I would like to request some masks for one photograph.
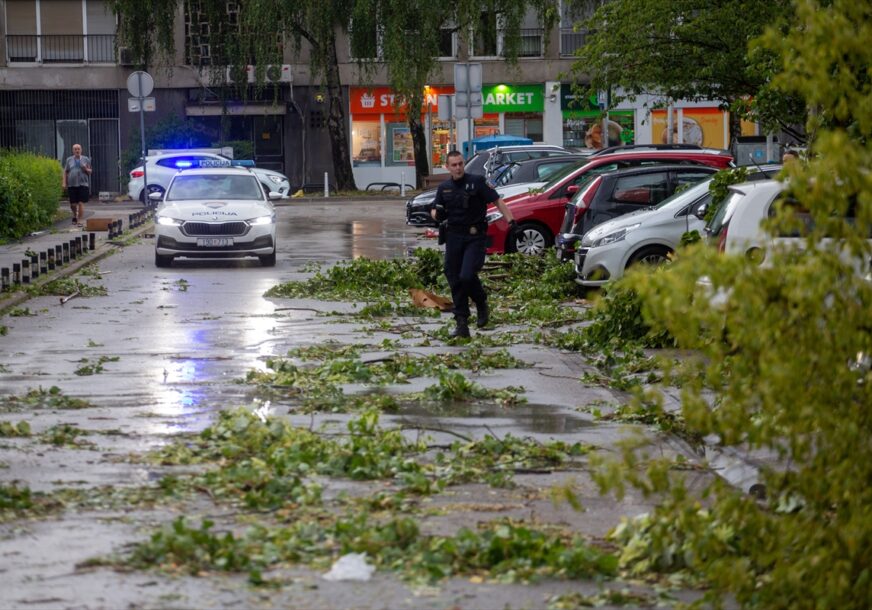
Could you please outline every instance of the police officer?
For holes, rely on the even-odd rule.
[[[485,218],[489,204],[494,204],[513,229],[514,222],[512,214],[495,190],[489,186],[483,176],[465,173],[463,156],[457,150],[448,153],[446,166],[452,177],[439,185],[431,210],[431,216],[436,220],[445,223],[445,246],[444,271],[452,292],[453,308],[456,326],[450,337],[470,337],[468,321],[470,315],[469,298],[476,304],[477,326],[481,328],[487,325],[489,317],[487,297],[478,275],[485,261],[487,226]]]

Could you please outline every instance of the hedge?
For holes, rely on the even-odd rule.
[[[61,167],[57,160],[26,152],[10,151],[0,151],[0,237],[18,239],[32,232],[50,225],[58,209],[58,203],[62,194],[62,182]]]

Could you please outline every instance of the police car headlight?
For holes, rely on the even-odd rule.
[[[251,226],[269,225],[274,223],[275,217],[271,215],[269,216],[263,216],[252,219],[248,221]]]
[[[280,184],[284,181],[282,177],[274,175],[267,175],[268,179],[275,184],[279,185]]]
[[[503,214],[499,211],[495,211],[487,214],[485,219],[488,224],[491,224],[503,218]]]
[[[172,218],[168,216],[157,216],[156,219],[157,224],[164,226],[182,226],[182,221]]]

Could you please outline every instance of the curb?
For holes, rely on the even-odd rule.
[[[76,260],[46,276],[42,276],[36,281],[32,282],[29,286],[38,287],[53,281],[71,276],[86,266],[103,259],[116,250],[124,247],[107,239],[94,249]],[[8,298],[0,296],[0,316],[5,315],[7,311],[35,297],[24,288],[10,293]],[[139,237],[149,230],[153,230],[153,221],[149,220],[144,224],[121,235],[122,239]]]

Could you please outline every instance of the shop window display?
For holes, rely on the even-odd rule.
[[[352,132],[352,157],[354,166],[377,166],[381,165],[381,133],[379,121],[365,121],[355,120]]]
[[[414,165],[414,150],[411,132],[407,123],[388,123],[386,126],[387,139],[386,166],[410,165]]]

